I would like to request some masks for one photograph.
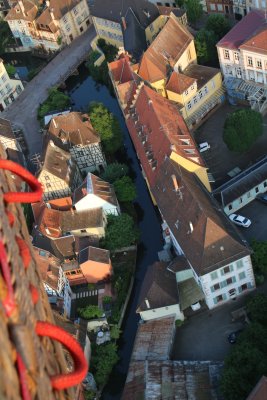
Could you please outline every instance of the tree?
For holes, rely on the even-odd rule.
[[[124,176],[114,182],[114,187],[118,200],[122,202],[132,202],[136,197],[136,189],[134,184],[130,177],[126,176]]]
[[[70,106],[70,100],[69,96],[66,95],[57,89],[58,88],[52,87],[54,88],[49,89],[48,93],[49,93],[48,97],[40,106],[38,110],[38,118],[41,119],[50,112],[53,111],[60,111],[65,109]]]
[[[196,23],[201,17],[203,13],[203,9],[201,4],[199,0],[186,0],[185,2],[185,6],[187,14],[188,21],[194,25],[196,24]]]
[[[211,31],[217,36],[217,40],[219,40],[224,36],[225,36],[227,32],[231,29],[231,26],[229,20],[224,17],[226,16],[219,14],[212,14],[211,16],[210,14],[206,23],[205,28],[206,30]]]
[[[183,8],[185,1],[186,0],[175,0],[176,5],[180,8]]]
[[[82,318],[87,319],[99,318],[102,317],[103,313],[103,312],[99,307],[94,305],[91,305],[84,308],[80,308],[79,307],[78,312]]]
[[[218,63],[218,59],[216,47],[217,40],[217,36],[211,31],[209,31],[205,29],[200,29],[202,30],[199,30],[195,38],[196,53],[197,53],[198,60],[200,64],[205,64],[209,63],[213,65],[217,65]]]
[[[122,145],[122,132],[118,121],[116,117],[111,113],[110,114],[109,110],[101,103],[92,102],[89,107],[89,112],[92,125],[99,134],[101,138],[105,152],[110,154],[114,154]]]
[[[101,175],[101,178],[106,181],[110,183],[112,183],[118,179],[119,179],[128,174],[129,169],[127,165],[118,163],[116,162],[117,163],[112,163],[107,166],[105,170]]]
[[[115,325],[111,326],[110,334],[111,338],[115,340],[119,339],[120,335],[122,331],[119,329],[118,325]]]
[[[105,39],[99,38],[97,43],[98,47],[102,50],[105,55],[106,61],[109,62],[115,61],[114,60],[118,53],[118,48],[110,44],[106,43]]]
[[[261,134],[262,134],[263,130],[262,115],[254,110],[248,109],[242,109],[232,113],[228,115],[225,122],[224,129],[223,138],[229,150],[234,151],[241,153],[247,151]]]
[[[108,222],[104,239],[102,239],[101,244],[103,247],[112,251],[125,247],[127,247],[137,242],[139,235],[137,229],[135,228],[133,219],[128,215],[123,213],[118,216],[108,215]]]
[[[262,274],[267,275],[267,242],[265,241],[259,241],[253,240],[251,245],[253,250],[252,258],[252,262],[255,272],[258,273]]]
[[[94,377],[99,388],[103,387],[106,383],[114,365],[119,361],[119,357],[117,353],[117,347],[115,343],[109,342],[109,343],[98,346],[94,349],[96,350],[92,352],[92,362],[91,366],[94,372]]]
[[[7,22],[1,19],[0,20],[0,55],[2,55],[5,51],[5,50],[9,43],[13,41],[14,40],[13,37],[12,33]]]
[[[250,298],[247,304],[247,309],[250,314],[250,318],[254,321],[262,324],[266,326],[267,326],[267,296],[264,294],[259,293]]]
[[[14,76],[16,72],[16,68],[11,64],[6,64],[5,67],[7,72],[10,77]]]

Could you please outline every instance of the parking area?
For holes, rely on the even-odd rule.
[[[254,239],[261,241],[267,241],[267,205],[257,200],[255,200],[249,204],[236,212],[237,213],[242,215],[250,219],[252,223],[249,228],[244,228],[238,227],[241,233],[249,243]]]
[[[231,113],[236,110],[240,109],[240,107],[232,106],[227,103],[225,103],[201,126],[194,132],[194,137],[197,143],[208,142],[210,145],[210,149],[201,153],[209,169],[209,171],[215,179],[214,188],[219,186],[223,183],[230,179],[229,172],[236,168],[243,170],[245,169],[267,154],[267,116],[264,117],[264,133],[255,143],[249,151],[243,154],[239,154],[229,151],[223,140],[223,127],[227,114]]]
[[[232,322],[231,316],[231,312],[244,305],[247,296],[243,296],[239,299],[220,307],[213,311],[209,310],[192,317],[185,322],[183,326],[177,328],[173,349],[172,359],[177,360],[198,360],[202,361],[207,360],[218,361],[222,361],[229,352],[233,345],[228,342],[228,335],[232,332],[241,329],[246,326],[240,321]]]

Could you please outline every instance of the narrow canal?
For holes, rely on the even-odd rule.
[[[160,221],[158,213],[152,203],[144,180],[141,171],[124,119],[118,104],[116,98],[112,97],[105,86],[97,85],[88,74],[86,68],[82,65],[79,69],[79,76],[71,77],[67,82],[67,90],[72,100],[74,109],[79,110],[87,111],[88,104],[92,101],[102,102],[119,120],[124,136],[124,144],[126,153],[132,168],[136,176],[135,181],[137,189],[137,197],[136,201],[139,211],[140,216],[139,227],[141,231],[141,243],[139,247],[136,274],[133,290],[128,306],[122,327],[123,333],[119,342],[119,350],[120,360],[115,368],[105,389],[102,396],[102,400],[114,400],[120,399],[125,381],[129,364],[131,353],[139,319],[135,312],[142,282],[147,268],[152,263],[157,260],[157,253],[163,247]]]

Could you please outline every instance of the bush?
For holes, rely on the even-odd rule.
[[[114,186],[115,192],[119,201],[124,202],[132,202],[136,197],[136,189],[134,184],[130,177],[126,176],[124,176],[114,182]]]
[[[198,59],[199,64],[206,64],[208,63],[214,65],[218,64],[218,58],[217,53],[216,46],[215,46],[218,40],[216,35],[211,31],[204,29],[200,29],[196,35],[195,40],[196,51]]]
[[[16,73],[16,69],[13,65],[9,64],[6,64],[5,67],[7,72],[10,77],[14,77],[14,76]]]
[[[218,14],[212,14],[211,16],[210,14],[206,23],[205,28],[206,30],[214,32],[218,39],[219,40],[224,36],[226,35],[231,28],[230,22],[229,21],[224,15]]]
[[[265,326],[267,326],[267,296],[264,294],[258,293],[250,298],[247,303],[247,308],[248,312],[250,315],[250,319],[255,322],[257,322]]]
[[[184,322],[184,321],[177,319],[175,322],[175,326],[178,327],[182,326]]]
[[[137,242],[139,235],[137,229],[135,228],[133,219],[128,215],[123,213],[118,216],[108,215],[108,223],[106,229],[105,238],[101,240],[101,245],[105,248],[112,251],[135,244]]]
[[[187,14],[188,21],[194,25],[196,24],[196,23],[201,17],[203,13],[203,8],[199,0],[185,0],[185,6]]]
[[[79,315],[83,318],[86,319],[101,318],[103,314],[103,311],[98,308],[100,307],[93,305],[91,305],[84,308],[79,308],[78,311]]]
[[[92,361],[91,367],[93,371],[95,380],[97,384],[100,388],[104,386],[107,382],[114,365],[119,361],[119,357],[117,353],[117,347],[115,343],[109,343],[98,346],[93,348],[92,355]]]
[[[122,132],[118,121],[116,117],[101,103],[92,102],[89,107],[90,120],[94,129],[99,133],[105,152],[109,154],[114,154],[122,145]]]
[[[254,267],[255,272],[260,274],[267,275],[267,242],[265,241],[260,241],[252,240],[251,246],[253,250],[252,259],[253,269]]]
[[[104,39],[100,38],[97,43],[98,47],[102,50],[105,56],[107,62],[111,62],[114,61],[115,57],[116,57],[118,52],[118,48],[110,44],[106,43],[106,42]]]
[[[262,115],[254,110],[247,109],[243,109],[234,112],[228,115],[225,122],[224,129],[223,138],[229,150],[238,152],[242,153],[250,149],[251,146],[262,133],[263,132]]]
[[[40,106],[38,110],[38,119],[43,119],[45,115],[52,111],[60,111],[65,109],[69,107],[70,105],[70,97],[61,92],[56,88],[50,88],[48,92],[49,94],[47,99]]]
[[[117,163],[112,163],[107,166],[105,170],[101,175],[101,178],[106,181],[112,184],[112,183],[118,179],[119,179],[128,174],[129,169],[127,165],[118,163],[116,162]]]

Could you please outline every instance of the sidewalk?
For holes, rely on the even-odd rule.
[[[12,124],[23,130],[29,150],[29,156],[41,152],[42,143],[42,139],[39,132],[40,126],[37,117],[37,110],[39,106],[47,97],[48,89],[56,85],[60,81],[60,77],[65,75],[85,54],[89,52],[91,48],[90,44],[95,35],[94,27],[91,28],[65,48],[35,77],[27,85],[25,89],[15,102],[5,111],[0,116],[10,120]]]

